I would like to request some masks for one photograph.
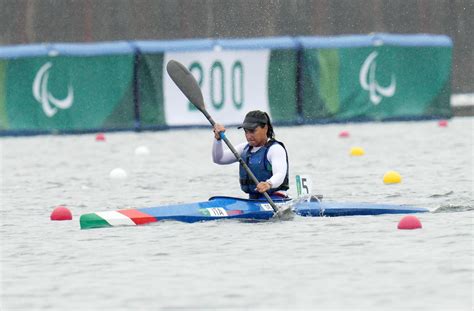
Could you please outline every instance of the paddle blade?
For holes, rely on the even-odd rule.
[[[191,103],[195,105],[200,111],[205,112],[205,107],[203,97],[201,90],[197,82],[194,77],[186,67],[180,63],[174,60],[170,60],[167,65],[167,71],[170,77]]]
[[[279,218],[281,220],[292,220],[294,217],[294,211],[292,210],[292,206],[289,204],[285,204],[287,205],[280,206],[275,214],[275,216]]]

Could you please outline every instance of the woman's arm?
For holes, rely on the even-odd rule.
[[[267,155],[267,159],[271,164],[273,173],[272,177],[268,180],[271,184],[271,188],[277,188],[283,183],[287,173],[288,168],[286,154],[285,150],[280,144],[274,143],[269,149]]]
[[[237,162],[237,160],[231,150],[226,147],[224,150],[224,144],[222,140],[214,140],[212,151],[212,158],[214,163],[219,164],[229,164]],[[243,143],[236,146],[235,147],[235,148],[239,155],[242,154],[243,151],[247,143]]]

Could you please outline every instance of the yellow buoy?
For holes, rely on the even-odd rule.
[[[383,178],[383,182],[386,184],[391,184],[400,183],[401,181],[401,176],[398,172],[394,171],[388,171],[384,174]]]
[[[350,151],[350,155],[353,156],[361,156],[365,154],[365,152],[363,148],[361,147],[352,147]]]

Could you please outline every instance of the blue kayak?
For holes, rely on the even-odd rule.
[[[237,219],[266,220],[271,219],[274,215],[273,209],[266,200],[252,200],[232,197],[216,196],[204,202],[191,203],[133,209],[128,209],[113,211],[107,211],[84,214],[80,216],[80,223],[81,229],[134,225],[139,225],[166,220],[182,221],[188,223],[221,219]],[[318,200],[311,201],[293,200],[275,200],[275,205],[289,204],[296,215],[302,216],[321,217],[326,216],[330,217],[341,216],[420,213],[429,211],[428,209],[415,207],[384,204],[350,203],[342,203],[322,202]]]

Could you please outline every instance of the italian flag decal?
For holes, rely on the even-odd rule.
[[[81,215],[80,219],[80,223],[81,229],[100,228],[104,227],[121,226],[140,225],[158,221],[152,216],[135,209],[126,209],[128,210],[111,211],[99,212]]]

